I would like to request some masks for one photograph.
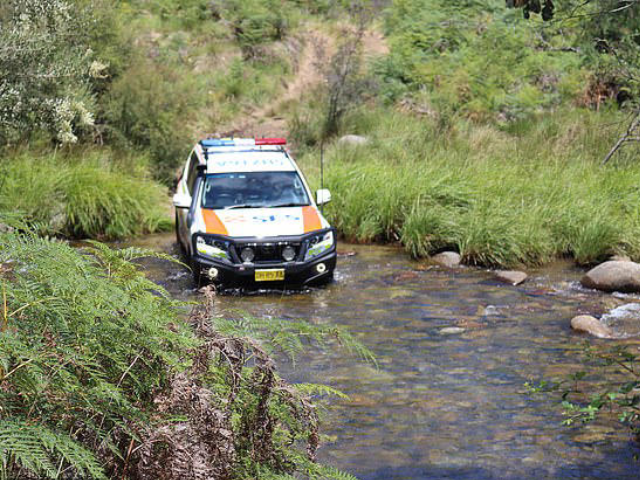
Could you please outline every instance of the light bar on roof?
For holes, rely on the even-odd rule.
[[[241,138],[237,139],[206,139],[201,141],[200,143],[204,148],[225,147],[254,146],[286,145],[286,139],[282,138],[268,138],[252,139]]]
[[[286,139],[284,138],[262,138],[260,139],[256,139],[255,141],[255,145],[286,145]]]

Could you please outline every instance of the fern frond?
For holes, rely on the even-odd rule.
[[[4,421],[0,426],[0,462],[4,465],[14,465],[46,478],[58,478],[58,471],[54,466],[61,462],[70,467],[81,476],[99,480],[107,480],[103,470],[94,454],[65,434],[60,434],[41,426],[37,426],[15,421]]]
[[[342,471],[334,467],[321,465],[318,470],[316,477],[311,477],[320,480],[360,480],[356,477],[348,473]]]
[[[299,392],[304,395],[310,396],[314,395],[325,396],[333,396],[337,397],[341,399],[349,400],[349,396],[339,390],[329,386],[320,384],[302,383],[298,384],[294,384],[293,387]]]
[[[296,356],[308,346],[315,345],[321,347],[327,346],[330,341],[336,342],[339,346],[356,355],[363,360],[377,366],[377,362],[372,352],[345,329],[341,327],[324,325],[315,325],[303,320],[298,321],[269,318],[258,318],[242,312],[239,318],[213,318],[214,325],[217,331],[226,336],[251,338],[260,342],[267,351],[276,350],[295,362]]]

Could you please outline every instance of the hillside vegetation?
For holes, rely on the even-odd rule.
[[[542,263],[567,255],[586,265],[618,252],[640,260],[638,237],[638,184],[637,151],[630,147],[618,151],[614,162],[602,167],[601,162],[628,124],[639,89],[634,64],[625,61],[637,55],[638,46],[625,37],[640,28],[640,14],[637,5],[618,18],[584,21],[568,18],[547,24],[537,17],[526,21],[521,10],[507,9],[502,1],[478,2],[450,2],[435,0],[393,0],[382,17],[391,53],[369,61],[368,81],[341,121],[340,134],[355,133],[369,138],[365,145],[334,144],[328,148],[325,183],[334,191],[334,202],[327,209],[328,216],[348,240],[401,242],[413,256],[426,256],[447,248],[459,251],[468,264],[495,266]],[[295,139],[306,146],[304,162],[316,178],[322,125],[300,127],[300,118],[320,117],[323,106],[315,96],[299,106],[291,124]]]
[[[114,238],[169,227],[160,207],[161,183],[170,186],[193,140],[208,134],[255,134],[262,115],[282,116],[271,128],[289,131],[294,147],[316,183],[320,144],[327,146],[329,165],[326,181],[337,194],[327,213],[346,238],[362,241],[401,241],[413,255],[424,256],[445,248],[458,249],[469,263],[485,265],[531,264],[570,254],[583,264],[597,261],[615,252],[637,257],[633,148],[623,148],[605,169],[598,165],[624,129],[638,97],[638,4],[617,15],[595,15],[603,8],[615,9],[616,0],[556,2],[554,14],[509,9],[502,0],[453,2],[441,0],[396,0],[389,2],[315,0],[257,1],[163,0],[10,2],[0,8],[0,21],[15,28],[2,30],[5,48],[0,58],[3,161],[4,208],[15,208],[44,231],[73,236],[104,236]],[[28,158],[42,159],[63,178],[86,178],[86,170],[101,164],[95,190],[78,185],[74,196],[63,179],[48,182],[45,168],[28,173],[34,192],[49,183],[44,194],[22,193],[15,183],[26,181]],[[363,134],[371,140],[367,145],[354,148],[332,145],[340,134]],[[18,55],[26,37],[40,48]],[[371,45],[377,31],[385,34],[384,45]],[[108,193],[94,198],[90,191]],[[21,69],[31,75],[14,75]]]
[[[171,186],[194,140],[207,134],[224,134],[239,115],[266,103],[282,89],[283,80],[291,77],[302,47],[301,39],[307,24],[332,18],[342,7],[337,2],[320,0],[288,1],[134,0],[123,2],[112,0],[9,0],[0,7],[0,177],[5,179],[1,205],[24,215],[26,220],[38,223],[44,231],[73,236],[103,236],[115,238],[169,227],[162,215],[161,184]],[[25,179],[29,158],[36,167],[27,173],[34,186],[47,184],[43,198],[51,198],[50,192],[57,191],[55,202],[46,202],[27,194],[25,199],[17,182]],[[71,196],[60,178],[82,179],[99,161],[102,173],[92,176],[93,188],[79,182],[73,186],[79,195]],[[112,186],[123,183],[119,191]]]

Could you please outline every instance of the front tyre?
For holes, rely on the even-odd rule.
[[[183,244],[182,243],[179,232],[179,222],[177,212],[175,214],[175,228],[176,242],[178,246],[179,250],[179,251],[182,255],[186,255],[186,250]]]
[[[202,272],[200,264],[196,261],[192,259],[190,263],[190,265],[192,272],[193,279],[196,286],[196,288],[200,288],[203,284],[204,278],[205,278],[202,274]]]

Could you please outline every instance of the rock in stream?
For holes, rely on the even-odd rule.
[[[635,293],[640,292],[640,264],[628,261],[607,261],[597,266],[585,274],[581,280],[581,284],[585,287],[599,290],[607,292],[614,292]]]
[[[434,255],[431,259],[434,263],[447,268],[455,268],[459,266],[461,262],[461,256],[456,252],[449,251],[445,251]]]
[[[613,332],[609,327],[593,316],[585,315],[581,315],[574,317],[571,321],[571,326],[574,330],[589,333],[589,334],[599,338],[613,338]]]
[[[519,271],[495,271],[494,276],[498,281],[516,286],[525,282],[528,277],[526,273]]]

